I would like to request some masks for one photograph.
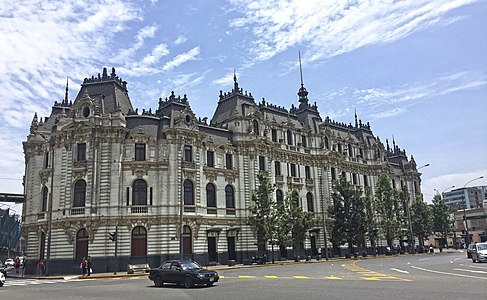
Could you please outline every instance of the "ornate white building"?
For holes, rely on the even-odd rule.
[[[258,103],[253,96],[240,88],[234,76],[234,88],[228,93],[220,92],[218,105],[211,121],[196,117],[186,96],[175,96],[174,92],[165,100],[159,99],[157,110],[133,110],[126,85],[113,71],[109,75],[105,68],[100,76],[85,79],[74,102],[68,101],[68,88],[64,101],[54,104],[50,116],[43,119],[34,116],[27,139],[23,144],[25,156],[25,202],[23,214],[23,233],[27,243],[27,255],[33,265],[36,259],[48,259],[52,273],[78,272],[80,257],[91,255],[96,273],[125,268],[128,263],[148,262],[154,266],[167,259],[179,257],[180,236],[183,240],[184,255],[204,263],[226,263],[230,260],[242,261],[257,251],[256,238],[246,223],[252,192],[256,187],[258,171],[264,171],[276,187],[275,198],[282,198],[289,189],[298,189],[304,210],[312,212],[321,220],[329,202],[332,181],[342,174],[352,183],[373,194],[377,174],[387,172],[396,188],[406,186],[411,196],[420,193],[420,176],[413,158],[408,160],[406,153],[394,144],[392,148],[385,146],[374,136],[368,123],[355,119],[355,124],[344,124],[321,118],[317,106],[308,104],[307,92],[302,83],[298,93],[299,105],[287,109],[267,103],[264,99]],[[312,252],[324,245],[324,231],[322,226],[311,229],[305,248]],[[110,232],[118,235],[116,251]]]

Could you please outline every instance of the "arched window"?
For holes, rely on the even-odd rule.
[[[207,207],[216,207],[216,192],[215,185],[211,183],[208,183],[206,187],[206,191]]]
[[[48,188],[44,186],[42,190],[41,208],[41,212],[45,212],[47,209],[48,194],[49,192]]]
[[[287,143],[288,145],[292,145],[293,143],[292,133],[291,130],[287,130]]]
[[[226,204],[226,208],[235,208],[235,201],[234,190],[232,186],[231,185],[227,185],[225,188]]]
[[[186,179],[184,182],[183,186],[184,188],[184,205],[195,205],[194,198],[194,189],[193,184],[190,180]]]
[[[86,196],[86,181],[84,180],[77,180],[74,186],[74,196],[73,207],[83,207],[85,206]]]
[[[309,213],[310,212],[314,212],[314,207],[313,196],[309,191],[306,196],[307,200],[307,205]]]
[[[258,121],[254,119],[253,122],[253,130],[256,135],[260,135],[259,126],[259,125]]]
[[[138,179],[133,182],[132,193],[132,205],[147,205],[147,184],[144,180],[140,179]]]
[[[87,256],[88,254],[88,243],[89,237],[88,233],[84,227],[77,232],[76,239],[76,245],[75,258],[81,259],[82,258]]]
[[[147,232],[145,228],[141,226],[137,226],[132,230],[131,239],[131,255],[132,257],[136,257],[147,256]]]
[[[277,203],[283,203],[283,201],[284,199],[282,190],[278,189],[276,191],[276,199]]]
[[[325,145],[325,149],[329,149],[329,141],[327,136],[326,135],[324,141]]]
[[[186,225],[183,228],[183,256],[186,255],[191,255],[192,253],[192,232],[190,227]]]

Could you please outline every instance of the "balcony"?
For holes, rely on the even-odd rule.
[[[196,206],[194,205],[184,205],[184,212],[195,212],[196,210]]]
[[[71,208],[70,211],[70,215],[84,215],[85,213],[85,209],[84,207],[81,207],[77,208]]]
[[[133,214],[147,214],[148,212],[148,207],[146,206],[130,206],[130,213]]]
[[[305,183],[307,187],[313,187],[314,185],[314,180],[310,178],[306,179],[305,178]]]
[[[41,213],[37,213],[37,220],[42,220],[46,219],[46,213],[44,212],[39,212]]]
[[[216,215],[217,213],[217,208],[215,207],[207,207],[207,214],[212,214]]]
[[[236,215],[236,211],[235,208],[227,208],[226,211],[226,215]]]
[[[276,183],[284,183],[284,179],[283,175],[276,175],[275,178]]]

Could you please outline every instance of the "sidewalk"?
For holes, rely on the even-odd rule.
[[[295,264],[299,264],[322,263],[343,261],[385,258],[396,257],[394,256],[377,255],[379,256],[372,256],[353,258],[331,258],[327,260],[323,258],[319,260],[314,259],[308,260],[310,261],[302,260],[296,262],[293,260],[275,261],[275,263],[269,262],[265,264],[257,265],[256,264],[250,265],[237,264],[232,266],[226,265],[218,265],[205,267],[210,270],[221,271],[225,270],[249,268],[290,265]],[[41,276],[33,274],[27,274],[23,276],[15,273],[15,269],[7,273],[8,277],[17,278],[44,280],[62,279],[67,280],[82,279],[80,280],[89,279],[115,278],[148,276],[148,273],[140,273],[128,274],[124,271],[117,272],[116,274],[112,273],[94,273],[89,276],[83,276],[78,274],[64,275]],[[454,250],[456,249],[445,249],[441,252],[436,247],[433,254],[464,252],[464,249]],[[413,254],[415,255],[432,255],[429,253],[424,253],[422,254]],[[403,254],[399,256],[412,255],[412,254]]]

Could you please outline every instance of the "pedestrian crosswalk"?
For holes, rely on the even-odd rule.
[[[11,279],[7,278],[6,282],[4,284],[4,288],[13,286],[17,286],[38,285],[47,284],[62,283],[67,282],[67,280],[63,279],[44,280],[28,279]]]

